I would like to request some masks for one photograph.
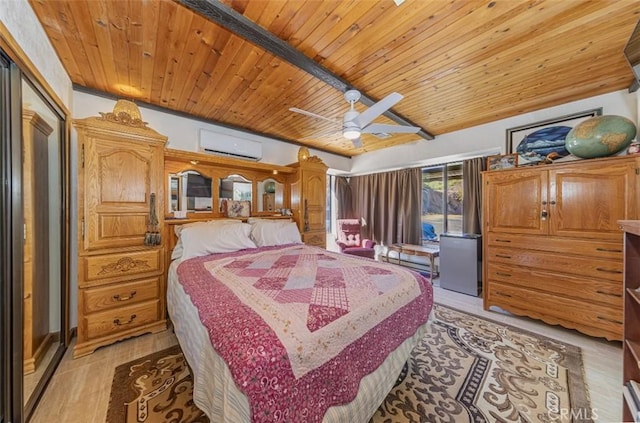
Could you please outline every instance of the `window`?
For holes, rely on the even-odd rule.
[[[422,173],[422,234],[423,242],[437,240],[439,235],[443,233],[462,233],[463,191],[463,175],[461,162],[447,164],[423,168]]]

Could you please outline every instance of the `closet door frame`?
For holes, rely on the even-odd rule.
[[[21,281],[23,272],[22,254],[19,250],[17,255],[14,250],[16,245],[22,245],[22,221],[21,178],[22,166],[21,143],[21,73],[18,67],[0,50],[2,69],[0,100],[1,126],[0,142],[2,151],[0,157],[2,196],[0,204],[1,246],[1,282],[2,344],[2,380],[3,396],[1,405],[3,418],[2,423],[23,421],[22,368],[22,285]]]

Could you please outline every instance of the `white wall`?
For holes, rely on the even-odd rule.
[[[626,117],[638,124],[638,107],[635,93],[629,94],[626,89],[610,93],[553,107],[450,133],[436,136],[434,141],[421,140],[413,143],[376,151],[357,156],[352,159],[351,174],[361,174],[372,173],[386,170],[435,164],[479,156],[506,153],[506,129],[575,113],[599,107],[603,107],[603,114],[618,115]]]
[[[299,146],[222,127],[147,108],[141,106],[140,109],[143,121],[147,122],[151,128],[168,137],[168,148],[190,151],[198,151],[198,132],[200,128],[219,133],[231,140],[235,138],[243,138],[261,142],[263,149],[263,157],[261,162],[282,165],[297,162],[297,154]],[[91,116],[98,116],[100,112],[111,112],[116,101],[107,98],[101,97],[78,91],[74,91],[74,108],[73,113],[75,118],[81,118]],[[330,168],[340,171],[349,171],[351,167],[351,159],[310,149],[311,154],[319,156]]]

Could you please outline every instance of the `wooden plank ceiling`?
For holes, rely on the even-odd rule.
[[[281,39],[375,101],[394,91],[406,96],[392,110],[434,136],[528,112],[629,87],[634,79],[623,54],[623,49],[640,16],[640,0],[545,0],[533,1],[505,0],[483,1],[407,0],[397,7],[392,0],[373,1],[225,0],[224,4]],[[289,107],[296,107],[339,120],[348,107],[341,92],[317,78],[183,6],[170,0],[29,0],[74,84],[87,88],[181,112],[264,135],[305,144],[309,147],[350,156],[420,139],[418,135],[397,134],[384,139],[364,134],[362,148],[356,148],[340,134],[340,125],[290,112]],[[394,124],[383,116],[375,122]]]

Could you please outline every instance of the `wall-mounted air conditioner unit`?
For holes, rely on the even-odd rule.
[[[257,161],[262,158],[262,143],[255,141],[226,134],[219,133],[203,129],[199,129],[199,150],[202,152],[223,156],[242,159]]]

